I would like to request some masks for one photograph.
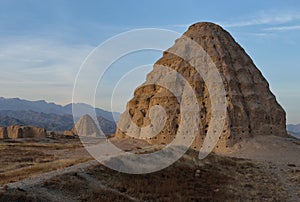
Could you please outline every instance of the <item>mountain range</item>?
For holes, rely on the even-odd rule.
[[[114,121],[114,118],[118,121],[120,114],[116,112],[111,112],[103,110],[104,109],[95,108],[87,104],[81,103],[72,104],[72,103],[68,104],[64,106],[55,104],[56,103],[49,103],[43,100],[35,101],[31,101],[18,98],[6,98],[0,97],[0,111],[4,110],[19,111],[32,111],[46,113],[57,114],[61,115],[66,114],[72,114],[72,105],[76,109],[77,115],[81,117],[87,113],[95,110],[97,116],[101,116],[109,120]]]
[[[286,126],[288,132],[292,135],[298,138],[300,138],[300,124],[288,124],[287,127]]]
[[[113,133],[116,127],[116,121],[118,121],[120,114],[116,112],[110,112],[99,108],[95,108],[87,104],[81,103],[72,104],[68,104],[64,106],[53,103],[49,103],[43,100],[35,101],[31,101],[18,98],[6,98],[0,97],[0,126],[19,125],[32,125],[45,128],[49,131],[59,131],[70,130],[74,125],[72,110],[72,106],[75,110],[77,114],[74,114],[75,122],[82,116],[86,114],[90,114],[95,112],[100,125],[104,133]]]

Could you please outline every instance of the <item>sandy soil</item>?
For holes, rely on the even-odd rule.
[[[250,139],[248,139],[236,144],[233,148],[222,154],[228,156],[241,158],[252,159],[262,161],[269,161],[274,163],[283,164],[295,164],[300,167],[300,140],[292,137],[289,138],[276,136],[257,136]]]

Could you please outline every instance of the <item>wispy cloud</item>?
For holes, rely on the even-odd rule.
[[[272,26],[272,27],[264,29],[260,31],[273,31],[294,30],[298,30],[300,29],[300,25],[286,25],[289,24],[295,24],[295,23],[299,24],[300,20],[300,12],[292,11],[277,11],[272,10],[274,11],[261,11],[257,13],[248,16],[244,16],[239,19],[230,20],[224,21],[216,21],[214,22],[226,28],[238,28],[256,26],[264,25],[265,26]],[[192,24],[174,24],[172,25],[166,25],[163,27],[178,28],[186,28],[190,26]],[[252,35],[254,35],[264,37],[262,36],[267,36],[270,34],[268,33],[259,33],[255,34]]]
[[[291,26],[279,26],[271,27],[264,29],[267,31],[283,31],[296,30],[300,30],[300,25],[293,25]]]
[[[258,37],[269,37],[270,35],[270,33],[248,33],[246,34]]]
[[[269,12],[263,11],[265,12],[260,12],[256,14],[251,17],[244,19],[245,20],[227,22],[219,23],[226,27],[240,27],[253,26],[262,25],[281,24],[289,23],[300,20],[300,12],[289,11],[283,12],[273,11]]]
[[[48,40],[34,40],[30,39],[28,40],[13,42],[14,41],[7,42],[1,45],[0,50],[0,63],[2,72],[9,72],[16,73],[15,75],[26,72],[35,75],[47,73],[52,73],[52,75],[46,75],[50,78],[54,76],[58,72],[70,72],[70,70],[78,69],[81,63],[87,55],[93,48],[85,45],[79,46],[81,45],[69,45],[58,43]],[[64,77],[65,81],[70,77]]]
[[[49,39],[45,40],[28,38],[30,39],[2,41],[0,49],[0,65],[1,73],[0,77],[2,86],[1,90],[2,96],[11,97],[21,96],[21,97],[34,99],[46,99],[52,101],[56,101],[61,103],[70,102],[71,94],[74,80],[77,72],[83,60],[93,48],[86,45],[70,45],[57,42]]]

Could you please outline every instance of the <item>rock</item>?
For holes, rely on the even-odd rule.
[[[8,138],[7,129],[6,127],[0,127],[0,139],[7,139]]]
[[[104,136],[104,135],[99,129],[92,118],[88,115],[87,114],[83,116],[77,121],[77,122],[73,128],[70,132],[70,133],[65,131],[66,133],[71,134],[75,134],[79,136],[84,136],[95,137]]]
[[[7,127],[8,138],[14,139],[21,138],[45,138],[47,135],[46,129],[33,126],[25,126],[14,125]]]
[[[48,138],[55,139],[59,139],[64,138],[64,133],[55,131],[52,131],[48,132]]]
[[[57,133],[53,131],[49,132],[48,133],[48,137],[53,138],[55,138],[57,135]]]
[[[63,135],[66,136],[74,136],[77,134],[73,132],[74,130],[76,132],[74,128],[72,131],[66,130],[67,131],[64,131]]]
[[[7,128],[8,133],[8,137],[12,139],[23,138],[23,133],[22,126],[16,125],[12,125]]]
[[[47,135],[46,129],[44,128],[37,127],[33,126],[26,126],[24,127],[23,128],[23,138],[45,138]]]
[[[169,72],[163,70],[162,66],[166,66],[177,72],[186,79],[196,95],[197,100],[200,112],[199,117],[199,129],[196,137],[191,147],[194,149],[199,150],[207,134],[210,123],[212,111],[211,106],[212,101],[208,92],[207,84],[195,69],[190,63],[203,58],[191,57],[189,62],[170,52],[170,50],[180,50],[192,56],[195,52],[194,48],[184,44],[185,36],[199,44],[207,53],[215,65],[223,81],[225,92],[224,99],[226,111],[225,124],[218,142],[215,149],[221,151],[230,147],[244,139],[260,135],[270,135],[287,136],[285,125],[286,121],[285,112],[279,104],[269,88],[269,84],[244,50],[232,37],[229,33],[219,26],[212,23],[196,23],[187,30],[182,37],[176,40],[174,45],[164,53],[162,57],[155,64],[152,71],[147,76],[145,84],[162,82],[166,80],[181,94],[186,86],[178,82],[176,77],[172,79],[168,78]],[[182,121],[193,121],[188,119],[183,119],[179,103],[176,96],[172,94],[169,90],[161,86],[155,85],[143,85],[135,90],[133,98],[128,102],[126,112],[122,114],[117,127],[116,138],[127,138],[129,133],[134,134],[134,138],[146,139],[150,144],[168,144],[174,139],[177,132]],[[149,110],[155,106],[163,107],[167,116],[168,117],[163,120],[159,110],[152,112]],[[153,123],[164,123],[162,128],[153,125]],[[208,70],[207,75],[209,75],[212,70]]]

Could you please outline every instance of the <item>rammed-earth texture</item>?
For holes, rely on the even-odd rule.
[[[251,59],[240,45],[234,40],[230,34],[221,27],[215,24],[207,22],[192,24],[182,37],[188,37],[200,45],[207,53],[213,61],[221,76],[226,93],[226,107],[227,109],[224,128],[217,144],[214,150],[222,150],[232,146],[243,139],[259,135],[274,135],[285,136],[287,135],[285,127],[286,121],[284,109],[277,102],[275,97],[270,90],[268,83]],[[137,88],[134,93],[134,97],[128,102],[126,109],[130,116],[131,121],[141,128],[145,127],[150,124],[149,113],[149,109],[155,105],[159,105],[163,107],[168,117],[163,128],[156,136],[144,139],[152,144],[168,144],[174,139],[181,120],[181,115],[180,106],[175,96],[167,89],[160,86],[152,85],[148,85]],[[198,101],[200,112],[200,120],[198,133],[191,147],[195,149],[199,150],[205,137],[210,123],[211,115],[211,102],[207,87],[201,76],[189,62],[167,51],[166,50],[163,55],[155,64],[152,71],[147,76],[146,83],[149,81],[154,82],[164,79],[164,74],[161,70],[162,65],[173,69],[183,76],[189,83],[192,87],[196,95]],[[119,121],[116,136],[118,138],[127,138],[126,132],[131,129],[131,124],[124,112]],[[185,49],[188,53],[194,51],[192,47],[180,47]],[[137,129],[135,138],[139,138],[140,131]],[[177,39],[173,47],[177,45],[178,41]],[[159,115],[153,119],[160,119]]]
[[[45,138],[47,135],[46,129],[38,127],[32,126],[24,126],[16,125],[12,125],[8,127],[0,127],[0,139],[6,139],[11,138],[9,139],[26,138]]]

